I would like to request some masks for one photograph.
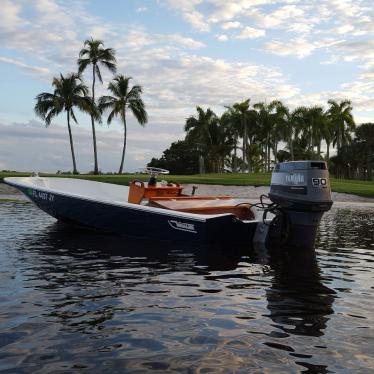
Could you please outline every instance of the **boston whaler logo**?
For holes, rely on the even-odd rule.
[[[303,184],[305,183],[304,176],[303,174],[299,173],[295,173],[291,174],[287,174],[285,177],[286,183],[296,185]]]
[[[182,222],[174,220],[168,220],[169,225],[173,228],[177,230],[185,231],[193,233],[197,233],[197,231],[195,229],[195,228],[194,224]]]

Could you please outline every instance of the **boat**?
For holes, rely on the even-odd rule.
[[[158,240],[200,242],[207,244],[245,244],[264,243],[268,245],[303,246],[313,247],[317,228],[323,213],[330,209],[332,205],[327,167],[325,162],[307,161],[278,163],[273,171],[270,192],[267,201],[264,196],[258,203],[226,196],[200,196],[195,194],[195,188],[190,196],[185,194],[183,186],[176,182],[164,180],[158,181],[158,176],[168,174],[167,170],[147,167],[143,170],[150,175],[148,182],[136,180],[125,186],[74,178],[42,177],[38,176],[5,178],[4,182],[20,190],[39,208],[59,221],[111,233],[127,236],[147,238]]]

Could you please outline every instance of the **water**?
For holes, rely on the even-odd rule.
[[[30,204],[4,203],[0,205],[0,372],[5,373],[232,373],[297,372],[310,373],[368,373],[374,370],[373,298],[374,242],[374,206],[338,204],[324,216],[315,253],[256,253],[252,250],[238,255],[230,247],[225,250],[205,250],[185,245],[137,241],[73,229],[59,224]]]

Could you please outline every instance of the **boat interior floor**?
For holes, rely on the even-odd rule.
[[[198,196],[194,197],[188,196],[180,196],[176,197],[153,197],[149,199],[147,206],[184,212],[211,215],[228,213],[233,214],[238,218],[242,220],[251,220],[255,219],[254,213],[252,212],[250,203],[240,200],[225,196]]]

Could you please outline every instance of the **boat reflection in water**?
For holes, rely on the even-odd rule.
[[[43,257],[47,256],[48,260],[40,269],[39,276],[44,279],[46,286],[49,290],[63,286],[70,289],[79,286],[81,291],[87,286],[93,290],[105,280],[109,285],[113,282],[114,287],[109,286],[108,291],[112,297],[129,295],[139,286],[146,284],[150,285],[159,283],[156,277],[174,273],[181,273],[186,283],[189,277],[183,273],[190,272],[196,277],[219,281],[224,277],[235,280],[238,276],[235,272],[244,263],[248,266],[260,265],[269,283],[265,289],[267,303],[268,315],[275,323],[275,327],[283,332],[272,333],[279,337],[292,335],[322,336],[332,310],[332,306],[336,292],[323,284],[315,252],[308,250],[292,250],[288,251],[273,249],[269,252],[264,248],[253,250],[246,248],[192,247],[186,244],[167,242],[156,242],[144,240],[125,238],[82,230],[59,223],[55,223],[35,238],[29,247],[33,251],[38,250]],[[65,314],[58,304],[52,314],[61,316],[63,321],[69,324],[69,313]],[[97,321],[101,322],[113,315],[105,308],[103,315],[97,315]],[[250,286],[242,287],[243,296],[250,290]],[[240,274],[239,278],[250,279],[252,275]],[[75,295],[72,299],[79,303],[79,296]],[[83,297],[95,297],[94,293]],[[199,285],[191,283],[191,288]],[[97,323],[91,319],[90,324]],[[103,298],[109,296],[101,294]],[[127,285],[131,288],[130,294]]]
[[[0,258],[3,266],[0,276],[2,329],[0,339],[1,370],[24,373],[71,372],[129,373],[150,371],[195,373],[260,372],[299,372],[320,373],[350,371],[368,372],[372,355],[372,295],[369,291],[374,260],[372,248],[373,207],[362,209],[334,208],[324,216],[319,232],[316,252],[275,248],[270,251],[229,246],[208,248],[189,243],[158,242],[101,234],[58,223],[29,205],[7,203],[0,206]]]

